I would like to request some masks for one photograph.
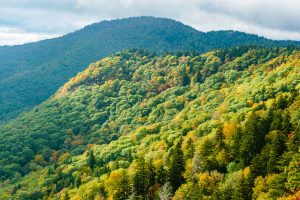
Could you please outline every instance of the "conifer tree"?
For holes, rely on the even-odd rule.
[[[161,185],[163,185],[166,181],[167,176],[167,172],[164,168],[163,165],[160,165],[160,166],[157,171],[156,176],[156,182]]]
[[[95,167],[96,161],[93,151],[94,150],[90,150],[88,154],[87,164],[90,168],[92,171],[93,171]]]
[[[260,151],[264,143],[265,131],[263,125],[262,127],[261,119],[253,112],[251,112],[247,119],[243,128],[239,151],[240,155],[240,160],[242,163],[242,165],[248,165],[253,157]]]
[[[150,186],[150,174],[149,169],[147,166],[144,158],[139,158],[137,161],[136,170],[133,179],[133,190],[137,197],[141,197],[142,199],[146,199]]]
[[[182,86],[186,86],[190,84],[190,79],[186,71],[185,66],[180,72],[180,76],[182,84]]]
[[[156,181],[156,174],[155,169],[152,163],[152,160],[150,160],[149,163],[146,163],[147,169],[148,167],[149,175],[149,182],[150,186],[154,185]]]
[[[177,142],[173,148],[172,154],[170,157],[169,176],[169,180],[174,192],[177,190],[184,181],[183,175],[182,174],[184,170],[184,162],[183,153],[181,147],[181,142]]]

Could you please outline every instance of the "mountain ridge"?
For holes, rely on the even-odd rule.
[[[65,195],[79,199],[86,198],[127,199],[131,193],[138,198],[148,197],[154,200],[167,183],[171,185],[167,192],[176,199],[198,199],[204,197],[212,199],[246,199],[269,197],[274,199],[297,196],[297,160],[299,156],[299,86],[300,55],[298,49],[248,47],[244,46],[208,52],[204,54],[170,54],[158,56],[148,51],[140,50],[129,50],[113,54],[91,65],[63,86],[54,96],[32,110],[0,127],[0,145],[3,150],[0,154],[0,176],[3,182],[0,192],[1,198],[13,196],[18,199],[61,198]],[[128,177],[125,182],[121,177]],[[151,183],[143,182],[151,179]]]
[[[144,48],[159,52],[169,51],[192,50],[203,52],[214,49],[252,43],[270,47],[273,46],[285,46],[293,41],[282,41],[278,42],[262,38],[252,35],[243,34],[238,32],[218,32],[202,33],[188,26],[174,20],[164,18],[142,17],[133,17],[124,19],[101,22],[87,26],[82,29],[58,38],[50,39],[39,42],[16,46],[12,46],[0,47],[0,115],[0,123],[13,118],[22,112],[30,109],[45,100],[55,92],[62,84],[82,70],[90,63],[116,52],[132,48]]]
[[[269,38],[265,36],[253,33],[249,33],[241,31],[230,29],[225,29],[215,30],[205,31],[199,30],[189,25],[187,25],[177,20],[169,18],[163,17],[143,16],[138,16],[134,17],[120,18],[108,20],[103,20],[99,22],[95,22],[91,24],[87,25],[82,28],[63,34],[63,35],[51,38],[39,40],[39,41],[30,42],[22,44],[10,45],[0,45],[0,49],[2,47],[13,47],[27,45],[43,42],[50,40],[55,39],[61,38],[75,33],[84,29],[88,29],[90,28],[92,29],[97,26],[100,25],[108,24],[112,22],[117,21],[128,20],[136,18],[143,18],[156,19],[172,21],[176,23],[178,23],[190,29],[196,30],[198,32],[206,34],[221,32],[226,33],[241,33],[249,35],[255,36],[269,40],[275,41],[290,42],[300,42],[300,41],[287,39],[275,39]]]

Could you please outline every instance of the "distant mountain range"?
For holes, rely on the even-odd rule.
[[[45,100],[50,96],[64,83],[79,72],[86,68],[88,64],[113,53],[132,48],[140,48],[152,50],[157,52],[172,51],[194,50],[202,53],[213,49],[248,44],[255,44],[266,47],[281,46],[285,46],[290,44],[299,45],[299,42],[287,41],[274,41],[255,35],[232,31],[217,31],[205,33],[196,30],[179,22],[170,19],[149,17],[135,17],[125,19],[106,21],[90,25],[78,31],[56,38],[28,44],[12,46],[0,46],[0,122],[3,122],[14,117],[22,112],[31,108]]]

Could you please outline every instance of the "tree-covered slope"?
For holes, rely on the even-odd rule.
[[[4,46],[0,47],[0,122],[13,118],[24,110],[28,110],[34,106],[42,102],[55,92],[60,86],[83,69],[87,65],[113,53],[130,48],[144,48],[161,52],[167,50],[171,51],[182,50],[195,50],[202,52],[222,47],[230,47],[241,44],[248,44],[253,43],[265,46],[278,46],[294,42],[282,41],[273,41],[253,35],[237,32],[227,31],[203,33],[176,21],[168,19],[148,17],[138,17],[119,20],[105,21],[85,27],[83,29],[58,38],[23,45],[13,46]]]
[[[280,48],[269,49],[250,47],[236,47],[202,54],[156,56],[152,53],[141,51],[127,51],[115,54],[91,65],[63,86],[47,101],[7,124],[0,126],[0,145],[2,150],[0,155],[1,199],[48,199],[171,199],[259,199],[299,199],[300,171],[299,161],[300,133],[299,121],[300,107],[300,51]]]

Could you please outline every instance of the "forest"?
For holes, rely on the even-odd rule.
[[[171,19],[151,17],[132,17],[130,18],[99,22],[85,27],[79,30],[60,37],[22,45],[10,46],[0,46],[0,124],[13,119],[24,111],[29,111],[33,108],[46,100],[71,78],[85,69],[87,65],[111,54],[128,49],[135,48],[140,48],[155,51],[160,54],[166,51],[178,51],[193,50],[202,53],[218,48],[222,48],[245,44],[257,44],[269,47],[292,45],[300,46],[300,42],[292,41],[276,41],[250,34],[234,31],[214,31],[205,33]]]
[[[231,199],[237,200],[266,199],[295,200],[300,199],[300,93],[300,49],[291,46],[286,48],[276,47],[269,48],[247,45],[199,53],[193,51],[166,53],[159,54],[151,51],[136,49],[121,51],[89,65],[87,69],[72,78],[47,100],[30,111],[0,126],[0,199],[39,199],[88,200],[96,199],[125,200],[129,199],[144,200],[198,200]]]

